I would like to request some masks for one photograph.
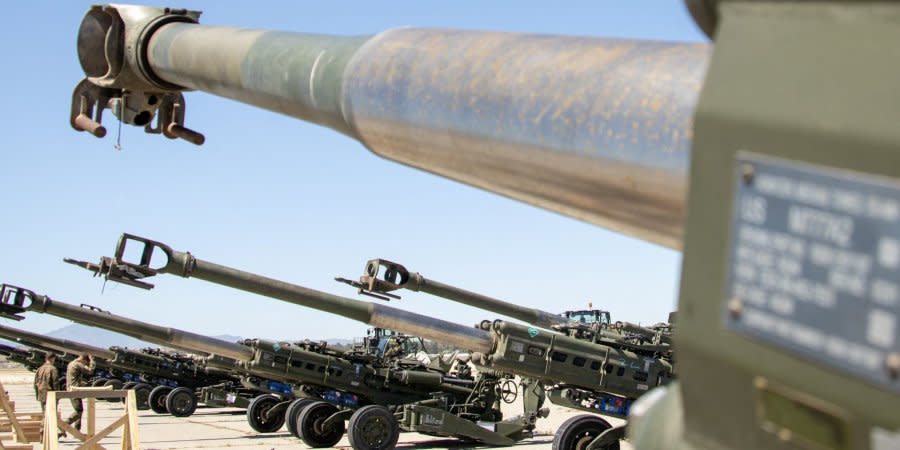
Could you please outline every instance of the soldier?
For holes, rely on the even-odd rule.
[[[94,362],[89,355],[85,353],[68,364],[66,374],[68,389],[71,390],[75,387],[84,386],[88,386],[88,380],[92,377],[95,367]],[[72,398],[71,402],[74,412],[66,421],[80,431],[83,408],[82,400],[78,398]]]
[[[55,367],[56,355],[52,353],[47,353],[45,357],[45,361],[43,365],[38,368],[35,374],[34,385],[36,398],[40,403],[42,411],[44,411],[47,394],[48,390],[59,390],[59,374],[57,368]]]
[[[383,355],[386,358],[397,358],[402,356],[402,345],[396,337],[390,337],[385,347]]]

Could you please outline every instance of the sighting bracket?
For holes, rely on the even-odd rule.
[[[142,280],[156,275],[161,272],[178,274],[184,277],[189,277],[194,267],[195,259],[188,253],[182,266],[169,267],[176,252],[169,246],[160,242],[130,234],[124,233],[119,239],[113,257],[101,257],[99,264],[67,258],[63,261],[78,266],[93,272],[95,276],[103,276],[106,280],[117,282],[147,290],[152,289],[154,285]],[[125,261],[125,253],[129,242],[142,247],[139,261],[135,263]],[[165,263],[156,268],[151,266],[152,259],[156,250],[162,251],[166,259]]]
[[[33,291],[7,284],[2,284],[0,287],[0,317],[6,318],[18,321],[25,319],[23,314],[27,309],[27,305],[31,304],[32,300],[36,295]]]
[[[120,262],[113,258],[109,257],[101,257],[100,263],[96,264],[70,258],[64,258],[64,262],[78,266],[93,272],[95,276],[102,276],[109,281],[113,281],[147,290],[153,289],[154,285],[148,282],[138,281],[142,278],[154,275],[156,272],[151,269],[147,269],[141,266],[124,262]]]
[[[364,270],[364,274],[356,281],[338,277],[334,280],[350,285],[358,289],[358,293],[387,301],[391,298],[396,299],[401,299],[400,295],[388,293],[396,290],[403,289],[410,279],[409,271],[401,264],[383,259],[372,259],[367,262]],[[377,278],[379,273],[383,274],[381,279]]]
[[[341,277],[334,277],[335,281],[347,284],[358,289],[358,294],[375,298],[380,300],[389,301],[392,299],[401,299],[400,295],[385,293],[376,293],[369,290],[368,285],[361,282],[348,279]]]

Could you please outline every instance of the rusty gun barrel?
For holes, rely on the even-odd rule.
[[[411,28],[390,29],[373,36],[347,37],[198,25],[200,12],[121,5],[92,6],[79,30],[79,59],[87,77],[73,95],[72,124],[83,131],[88,119],[98,122],[102,108],[109,108],[127,123],[145,127],[148,131],[202,143],[202,135],[181,128],[184,118],[183,89],[200,90],[329,127],[355,139],[380,156],[672,248],[680,248],[694,110],[711,52],[709,45],[583,37]],[[149,123],[158,111],[160,124],[154,128]]]

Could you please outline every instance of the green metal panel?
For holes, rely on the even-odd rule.
[[[895,75],[900,67],[900,6],[889,4],[787,2],[783,3],[724,2],[720,5],[715,51],[697,112],[693,154],[677,337],[686,441],[699,448],[871,448],[870,435],[900,428],[899,395],[805,357],[728,331],[723,326],[722,311],[728,301],[725,290],[731,240],[736,154],[745,151],[866,174],[900,177],[900,92]]]

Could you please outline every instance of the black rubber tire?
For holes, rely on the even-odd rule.
[[[117,379],[107,379],[101,386],[112,386],[112,390],[119,390],[123,389],[124,384],[121,380]],[[108,402],[115,403],[121,402],[121,398],[109,398],[105,400]]]
[[[193,389],[185,387],[178,387],[170,392],[166,397],[166,407],[169,413],[176,417],[186,417],[190,416],[195,412],[197,405],[197,398]]]
[[[339,421],[334,426],[329,429],[323,430],[320,423],[338,411],[334,405],[323,401],[315,401],[304,408],[298,417],[297,424],[298,433],[305,444],[311,448],[326,448],[333,447],[343,437],[345,430],[345,425],[343,421]]]
[[[151,392],[148,398],[148,403],[151,410],[159,414],[167,414],[168,412],[166,404],[166,397],[172,390],[172,388],[167,386],[157,386],[151,390]]]
[[[97,378],[90,382],[91,387],[100,387],[104,386],[108,379],[101,378]]]
[[[253,398],[247,408],[246,413],[248,424],[256,431],[260,433],[273,433],[279,430],[285,424],[285,414],[279,414],[274,417],[266,418],[266,414],[272,407],[284,401],[280,398],[271,394],[264,394]]]
[[[138,383],[132,388],[135,393],[136,399],[136,405],[138,410],[147,410],[150,408],[149,403],[149,397],[154,387],[145,383]]]
[[[395,448],[400,434],[399,425],[393,414],[383,406],[377,405],[367,405],[353,413],[349,421],[347,432],[350,444],[354,450],[389,450]]]
[[[133,381],[127,381],[129,382],[125,382],[122,386],[121,389],[125,390],[129,390],[133,388],[138,383]],[[125,403],[125,399],[124,396],[121,400],[122,403]]]
[[[314,400],[306,398],[300,398],[294,400],[288,407],[285,413],[285,423],[291,435],[299,439],[300,437],[297,427],[298,418],[303,409],[310,404],[314,402]]]
[[[583,450],[596,437],[611,427],[607,421],[598,416],[585,414],[573,417],[567,420],[560,426],[555,434],[552,446],[552,450]],[[603,448],[603,450],[619,450],[621,445],[617,442]]]

